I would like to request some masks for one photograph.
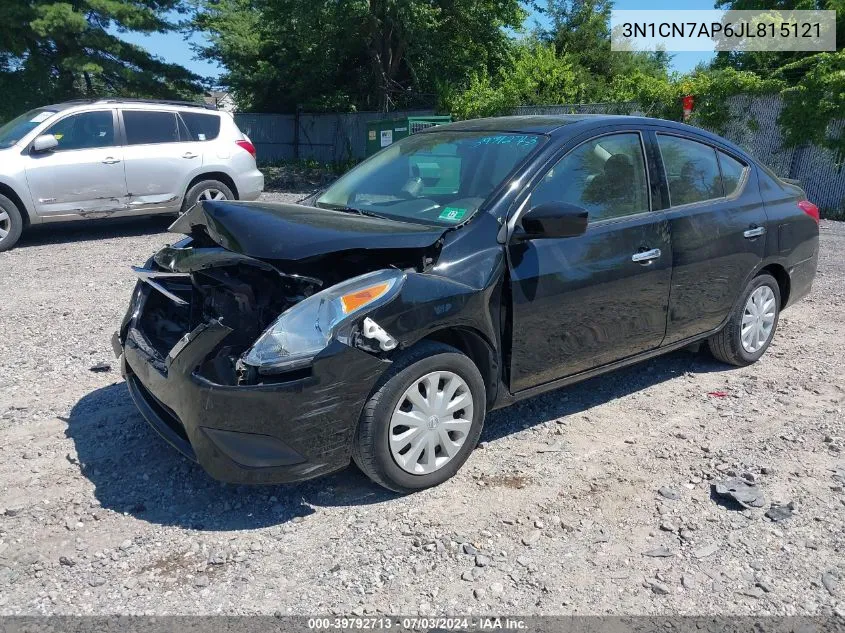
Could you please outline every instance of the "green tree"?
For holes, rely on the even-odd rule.
[[[612,0],[548,0],[546,12],[549,18],[550,26],[539,31],[539,38],[554,44],[559,54],[570,56],[578,66],[586,71],[588,79],[587,92],[592,100],[603,101],[612,98],[606,90],[616,77],[638,75],[668,79],[668,70],[672,57],[664,51],[650,52],[624,52],[611,50],[610,16],[613,5]]]
[[[0,85],[4,98],[0,110],[0,117],[6,118],[30,107],[73,98],[111,95],[172,98],[195,96],[201,91],[200,78],[179,65],[165,63],[142,48],[123,41],[114,32],[166,32],[179,26],[164,17],[182,8],[179,0],[0,0]]]
[[[201,0],[195,19],[196,27],[209,33],[211,43],[201,49],[202,56],[219,62],[228,70],[222,79],[232,90],[242,108],[274,112],[290,112],[300,105],[308,109],[389,109],[434,103],[439,87],[462,83],[474,73],[492,73],[506,58],[511,44],[505,28],[519,29],[526,15],[518,0],[314,0]]]
[[[762,51],[722,51],[717,54],[713,64],[714,68],[731,68],[749,71],[765,76],[780,70],[784,80],[795,82],[802,78],[801,65],[795,63],[818,54],[806,51],[792,52]],[[716,0],[715,7],[727,10],[836,10],[836,34],[837,50],[841,51],[845,45],[845,0]]]
[[[467,89],[445,94],[445,108],[460,119],[508,114],[516,107],[521,105],[574,103],[585,99],[588,76],[584,69],[578,66],[572,55],[558,55],[552,45],[534,41],[519,43],[507,64],[492,77],[488,74],[477,74],[473,76]]]
[[[765,85],[776,85],[785,103],[779,119],[786,143],[793,146],[811,142],[831,149],[841,163],[845,158],[845,133],[830,127],[834,121],[845,119],[845,0],[716,0],[716,7],[728,10],[836,10],[836,52],[793,52],[755,51],[719,52],[713,64],[714,69],[737,69],[768,80]]]

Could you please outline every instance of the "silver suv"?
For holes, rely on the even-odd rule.
[[[202,199],[257,199],[265,181],[256,166],[254,145],[237,127],[230,114],[185,102],[129,100],[71,101],[32,110],[0,127],[0,252],[12,248],[27,225],[78,219],[183,212]]]

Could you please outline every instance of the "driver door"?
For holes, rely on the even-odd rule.
[[[626,131],[593,137],[567,152],[539,181],[519,209],[526,210],[542,202],[559,201],[583,207],[589,212],[589,224],[583,236],[560,238],[540,238],[508,244],[512,305],[511,391],[517,392],[594,368],[658,347],[665,336],[672,266],[668,224],[663,212],[652,210],[644,141],[639,131]]]
[[[71,114],[56,122],[42,133],[55,135],[59,145],[52,150],[41,153],[28,152],[22,157],[25,163],[26,176],[37,214],[42,216],[72,214],[107,214],[124,208],[127,201],[127,190],[123,160],[123,149],[116,140],[115,114],[112,108]]]

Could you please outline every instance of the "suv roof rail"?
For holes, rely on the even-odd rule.
[[[213,105],[199,102],[194,102],[182,100],[152,99],[132,98],[103,98],[96,101],[98,103],[124,103],[147,104],[172,105],[177,106],[203,108],[216,111],[217,107]]]

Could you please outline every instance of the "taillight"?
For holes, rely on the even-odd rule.
[[[254,146],[250,141],[244,140],[239,140],[235,142],[237,145],[251,154],[256,159],[256,150]]]
[[[802,211],[815,220],[816,223],[818,223],[820,219],[820,213],[818,207],[814,204],[807,200],[803,200],[798,202],[798,206]]]

